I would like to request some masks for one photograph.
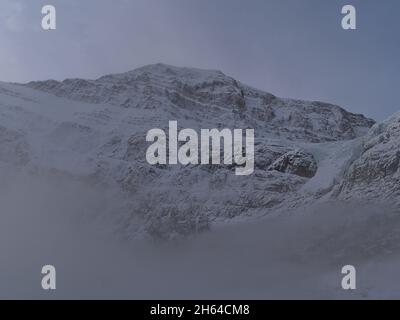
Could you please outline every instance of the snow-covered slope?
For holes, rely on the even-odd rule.
[[[0,83],[0,166],[6,170],[12,167],[34,174],[52,174],[65,175],[108,188],[115,197],[110,210],[119,233],[128,237],[149,235],[161,238],[169,238],[202,230],[215,223],[261,216],[274,212],[312,203],[318,200],[345,195],[353,187],[346,182],[339,193],[337,189],[345,173],[347,182],[351,173],[345,171],[358,155],[363,141],[360,137],[366,134],[375,121],[348,112],[337,106],[324,103],[285,99],[251,88],[218,71],[181,68],[158,64],[121,74],[104,76],[96,80],[69,79],[62,82],[53,81],[33,82],[26,85]],[[145,153],[148,146],[145,140],[146,132],[154,128],[167,128],[169,120],[177,120],[180,128],[254,128],[256,139],[256,161],[254,174],[246,177],[235,176],[229,166],[151,166],[146,162]]]

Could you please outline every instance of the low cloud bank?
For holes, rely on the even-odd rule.
[[[266,219],[262,221],[215,227],[208,232],[188,238],[168,243],[156,243],[148,241],[128,241],[124,238],[119,237],[111,209],[118,199],[110,195],[108,191],[71,178],[60,176],[35,177],[30,175],[1,172],[2,183],[0,187],[0,298],[37,298],[42,299],[65,298],[84,299],[95,298],[150,299],[208,299],[341,298],[366,298],[395,297],[400,288],[393,280],[400,276],[399,239],[400,215],[391,209],[335,204],[328,204],[309,210]],[[341,289],[341,267],[352,263],[357,269],[357,291],[347,293]],[[41,289],[41,267],[47,264],[55,265],[57,272],[57,290],[48,292]]]

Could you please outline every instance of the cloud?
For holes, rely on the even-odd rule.
[[[15,32],[19,32],[23,31],[24,27],[24,22],[23,15],[25,6],[21,2],[17,1],[3,0],[0,5],[0,17],[3,23],[2,24],[4,28],[8,31]]]

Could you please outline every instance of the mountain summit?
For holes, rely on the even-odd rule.
[[[271,94],[250,87],[235,80],[219,71],[188,68],[182,68],[161,64],[156,64],[143,67],[126,73],[104,76],[96,80],[68,79],[61,82],[54,81],[34,82],[28,83],[27,86],[72,100],[98,104],[102,103],[130,108],[145,109],[153,109],[168,114],[170,119],[191,119],[198,123],[206,123],[215,127],[232,125],[259,128],[259,134],[274,136],[295,140],[314,142],[332,141],[353,139],[365,134],[375,122],[362,116],[350,113],[339,107],[327,103],[285,99],[281,99]]]

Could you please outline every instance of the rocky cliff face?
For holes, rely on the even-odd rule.
[[[54,81],[32,82],[25,85],[0,84],[0,163],[39,174],[45,171],[71,176],[99,185],[104,185],[117,195],[111,206],[116,228],[120,233],[129,237],[148,235],[167,239],[203,230],[211,225],[233,219],[247,219],[313,202],[326,197],[350,198],[357,189],[361,193],[373,183],[378,186],[382,178],[387,179],[386,190],[394,193],[398,160],[395,129],[388,125],[384,127],[375,126],[368,135],[361,158],[356,159],[361,137],[368,132],[374,121],[348,112],[337,106],[324,103],[285,99],[251,88],[220,72],[168,66],[156,64],[122,74],[105,76],[95,80],[72,79],[61,82]],[[255,171],[250,177],[236,177],[231,166],[151,166],[146,162],[145,153],[148,146],[145,140],[146,132],[154,128],[167,128],[169,120],[177,120],[180,128],[206,129],[217,128],[255,129]],[[380,155],[382,147],[388,152]],[[366,177],[365,169],[372,171]],[[391,148],[385,141],[392,141]]]
[[[400,204],[400,140],[400,114],[396,114],[385,122],[375,125],[365,137],[363,141],[362,148],[359,156],[352,164],[349,168],[341,185],[340,194],[340,198],[345,199],[359,199],[365,201],[381,202],[385,203],[390,202],[394,202]]]

